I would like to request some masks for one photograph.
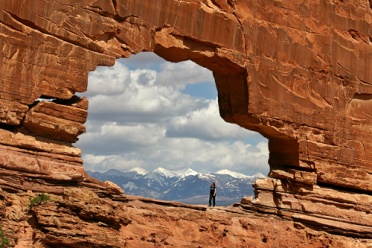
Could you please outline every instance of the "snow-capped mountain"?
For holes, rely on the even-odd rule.
[[[265,178],[265,176],[261,173],[257,173],[251,176],[248,176],[241,173],[239,173],[225,169],[218,171],[214,174],[219,174],[230,175],[232,177],[246,179],[255,178]]]
[[[217,189],[217,205],[228,205],[238,201],[245,196],[253,195],[253,189],[251,185],[258,177],[265,177],[260,173],[250,176],[224,169],[214,173],[199,173],[189,168],[178,170],[170,170],[159,167],[153,171],[149,172],[141,168],[134,168],[130,170],[122,172],[117,170],[112,169],[104,173],[94,172],[87,171],[89,175],[102,181],[108,180],[117,184],[124,189],[126,194],[136,195],[141,196],[159,199],[170,200],[193,204],[207,204],[209,192],[209,188],[212,181],[216,183]]]
[[[218,171],[217,170],[216,174],[225,175],[230,175],[231,177],[238,178],[248,178],[250,177],[243,174],[235,172],[225,169],[222,170]]]
[[[149,173],[147,170],[139,167],[134,167],[136,168],[133,168],[127,171],[128,172],[134,172],[140,175],[145,175]]]

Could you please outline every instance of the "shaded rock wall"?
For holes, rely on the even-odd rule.
[[[256,183],[257,200],[248,204],[253,209],[297,219],[316,229],[328,219],[329,232],[352,237],[372,237],[371,207],[372,177],[371,129],[372,101],[372,8],[369,0],[331,1],[283,1],[161,0],[96,0],[14,1],[0,1],[0,176],[0,187],[10,192],[22,192],[29,190],[61,194],[66,187],[86,187],[101,195],[121,194],[115,187],[89,178],[83,170],[80,150],[72,146],[84,129],[88,104],[87,100],[76,97],[75,92],[85,92],[87,85],[87,74],[99,65],[113,66],[115,59],[144,51],[152,51],[170,61],[177,62],[189,59],[213,71],[218,91],[220,114],[227,121],[261,133],[269,139],[269,152],[270,178]],[[50,102],[38,102],[38,98],[54,99]]]

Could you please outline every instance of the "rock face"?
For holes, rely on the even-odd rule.
[[[164,237],[195,237],[194,242],[190,240],[184,247],[206,246],[218,241],[211,239],[206,243],[198,243],[205,233],[214,233],[219,227],[196,225],[197,230],[167,229],[160,222],[156,232],[140,237],[140,228],[130,225],[130,211],[124,207],[128,199],[113,201],[114,196],[123,194],[116,186],[91,179],[83,170],[80,150],[72,145],[85,130],[88,102],[75,96],[75,92],[85,92],[87,85],[87,74],[99,65],[113,66],[115,59],[144,51],[152,51],[170,61],[191,60],[213,71],[218,91],[220,114],[227,121],[260,133],[269,139],[269,151],[270,179],[256,181],[256,199],[244,202],[237,210],[225,211],[219,217],[230,220],[222,223],[227,228],[218,234],[222,241],[228,232],[233,234],[239,242],[249,242],[250,233],[239,230],[232,231],[227,227],[237,222],[246,229],[255,223],[263,227],[255,232],[267,246],[276,247],[270,240],[279,234],[281,242],[290,238],[302,245],[345,247],[370,246],[371,242],[358,239],[372,239],[372,156],[370,151],[372,147],[372,4],[370,0],[316,1],[279,0],[275,1],[211,0],[92,0],[16,1],[0,0],[0,186],[5,191],[0,199],[2,204],[22,202],[27,190],[50,193],[59,199],[30,211],[34,219],[24,222],[23,209],[14,215],[2,210],[1,216],[6,234],[10,232],[9,222],[20,230],[11,237],[12,244],[21,246],[29,241],[38,247],[53,246],[53,237],[74,235],[70,233],[57,234],[62,227],[83,221],[86,228],[96,233],[106,230],[108,235],[76,234],[80,241],[56,239],[64,244],[76,247],[83,244],[110,246],[108,238],[133,240],[133,247],[143,241],[163,240],[163,245],[173,245],[175,241],[165,241]],[[110,212],[118,212],[118,218],[99,217],[100,209],[87,210],[78,203],[60,200],[67,190],[88,190],[104,198],[96,200]],[[188,219],[197,223],[203,218],[214,223],[214,217],[190,209]],[[143,223],[156,214],[143,211]],[[320,238],[318,244],[299,230],[306,230],[307,235]],[[255,217],[251,221],[244,217],[247,210]],[[230,238],[220,246],[235,244]],[[181,225],[185,219],[171,220]],[[264,235],[264,227],[271,232]],[[52,100],[39,102],[39,98]]]
[[[17,240],[11,244],[17,247],[232,247],[355,247],[367,247],[371,244],[368,239],[358,239],[330,234],[324,231],[313,230],[298,222],[286,218],[282,218],[274,215],[270,216],[238,206],[224,208],[189,205],[128,196],[122,197],[117,197],[112,200],[100,197],[91,191],[80,189],[67,189],[60,195],[49,195],[49,199],[31,207],[29,203],[29,198],[35,199],[38,195],[28,193],[13,195],[0,190],[1,217],[4,218],[3,225],[9,240]]]

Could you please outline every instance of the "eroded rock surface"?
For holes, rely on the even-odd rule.
[[[34,246],[44,247],[51,244],[52,236],[61,242],[67,242],[57,236],[71,237],[72,233],[58,234],[60,228],[78,222],[64,220],[77,209],[89,213],[78,218],[92,231],[103,230],[130,244],[130,238],[122,233],[131,233],[133,240],[156,240],[168,236],[168,229],[159,235],[155,232],[147,237],[136,236],[140,229],[129,229],[131,217],[122,209],[126,200],[108,200],[123,194],[116,186],[89,178],[84,171],[80,150],[72,145],[85,130],[88,102],[75,96],[75,92],[85,92],[87,85],[87,74],[99,65],[113,66],[115,59],[144,51],[152,51],[170,61],[177,62],[189,59],[213,71],[218,91],[220,114],[227,121],[261,133],[269,139],[269,152],[270,178],[256,182],[256,200],[246,201],[233,213],[224,210],[221,217],[236,221],[248,214],[257,217],[255,224],[269,228],[270,232],[263,238],[264,229],[256,229],[266,246],[276,246],[269,242],[274,236],[296,240],[302,245],[310,241],[299,226],[308,232],[324,241],[324,246],[349,247],[368,246],[372,237],[371,203],[372,185],[372,107],[372,1],[364,0],[334,1],[308,1],[286,0],[271,1],[215,0],[84,0],[80,1],[66,0],[31,0],[17,1],[5,0],[0,2],[0,186],[4,191],[14,193],[1,198],[22,202],[27,190],[54,194],[58,199],[67,190],[85,189],[99,195],[102,208],[119,209],[121,218],[91,225],[88,216],[100,218],[97,210],[82,210],[78,202],[66,206],[60,199],[37,207],[30,213],[35,218],[12,236],[12,244],[22,245],[22,238],[31,234]],[[76,246],[84,242],[101,246],[108,242],[106,236],[96,236],[95,241],[82,232],[79,241],[73,239],[64,245]],[[7,232],[23,220],[23,210],[19,210],[20,218],[5,214],[0,217]],[[214,228],[198,226],[194,241],[187,241],[189,246],[198,246],[198,239],[205,228],[211,234]],[[210,211],[191,210],[187,211],[198,224],[199,218],[215,219],[204,215]],[[177,238],[189,235],[189,229],[178,229]],[[236,231],[240,243],[249,233]],[[269,224],[273,221],[281,225],[276,232]],[[220,246],[230,246],[234,241],[230,240]],[[53,221],[44,215],[56,215]],[[322,247],[320,243],[314,243],[314,247]],[[39,102],[39,98],[51,100]]]
[[[88,190],[80,189],[66,190],[60,195],[48,194],[50,199],[30,208],[29,198],[34,199],[37,195],[30,192],[16,195],[0,191],[0,203],[2,207],[1,217],[4,219],[3,223],[5,234],[12,242],[15,247],[232,247],[361,247],[368,247],[369,239],[355,239],[347,237],[333,235],[323,231],[314,230],[297,221],[272,215],[270,216],[243,208],[242,206],[209,208],[205,206],[188,205],[130,196],[120,197],[112,199],[103,198]]]

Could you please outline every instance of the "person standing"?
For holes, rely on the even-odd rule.
[[[213,181],[210,187],[209,203],[209,207],[210,206],[212,205],[212,201],[213,201],[213,208],[215,205],[216,191],[216,187],[214,182]]]

